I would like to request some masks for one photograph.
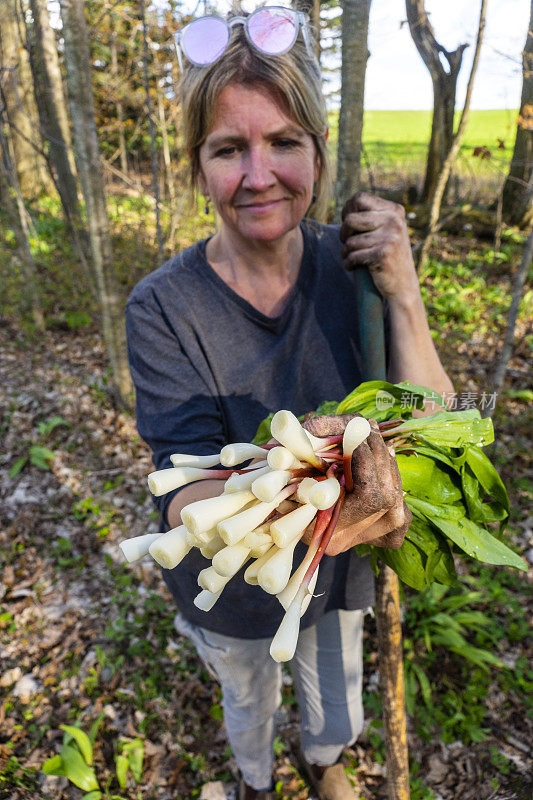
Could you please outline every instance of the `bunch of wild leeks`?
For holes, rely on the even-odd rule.
[[[321,558],[334,531],[346,491],[352,490],[351,453],[371,432],[366,417],[376,419],[384,440],[393,442],[407,504],[414,517],[401,548],[394,550],[363,544],[356,548],[360,555],[369,554],[375,571],[380,560],[389,565],[404,583],[419,590],[433,583],[452,584],[456,579],[453,551],[459,550],[480,561],[526,569],[526,563],[501,540],[509,511],[508,496],[502,481],[481,447],[494,439],[491,419],[482,419],[476,409],[454,412],[441,410],[430,416],[413,418],[412,410],[441,399],[431,390],[407,383],[393,384],[377,381],[363,383],[340,403],[325,401],[315,414],[362,414],[351,420],[342,436],[318,438],[308,433],[290,411],[279,411],[262,422],[253,443],[229,444],[214,456],[171,455],[174,467],[152,473],[148,478],[149,489],[157,497],[196,480],[225,479],[224,494],[189,504],[181,512],[183,525],[165,533],[150,534],[123,541],[120,546],[128,562],[149,554],[164,568],[173,569],[194,546],[212,563],[197,576],[201,591],[193,602],[198,608],[209,612],[228,583],[248,561],[243,580],[277,596],[286,613],[269,649],[275,661],[291,660],[297,644],[300,620],[312,597]],[[306,556],[292,575],[294,548],[311,523],[315,524]],[[236,465],[251,459],[255,460],[247,469],[235,469]],[[498,530],[487,527],[498,522]]]

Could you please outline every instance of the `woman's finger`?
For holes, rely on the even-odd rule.
[[[346,241],[342,249],[341,254],[344,259],[347,256],[349,252],[361,250],[379,246],[382,242],[383,238],[378,231],[369,231],[371,232],[361,233],[349,237]]]
[[[356,212],[348,214],[345,218],[340,228],[339,235],[342,242],[344,242],[354,233],[359,233],[376,230],[383,224],[383,217],[382,212],[369,211],[363,212]]]
[[[348,422],[355,417],[360,417],[360,414],[354,413],[355,414],[335,415],[320,415],[312,418],[303,423],[304,429],[314,436],[320,437],[335,436],[343,434]]]

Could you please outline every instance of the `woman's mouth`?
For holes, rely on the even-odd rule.
[[[276,199],[278,200],[260,201],[255,201],[251,203],[241,204],[240,208],[243,208],[252,213],[265,213],[277,207],[282,201],[282,199]]]

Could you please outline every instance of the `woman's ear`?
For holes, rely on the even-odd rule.
[[[324,135],[324,141],[327,143],[329,136],[329,128],[328,126]]]

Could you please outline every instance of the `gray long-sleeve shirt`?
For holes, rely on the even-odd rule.
[[[212,454],[229,442],[251,441],[261,420],[274,410],[289,409],[298,416],[316,408],[324,400],[340,400],[362,381],[354,284],[343,267],[338,228],[303,221],[304,253],[298,278],[279,317],[267,317],[234,292],[213,270],[205,258],[206,240],[191,246],[139,282],[130,296],[126,309],[129,361],[136,390],[138,431],[151,448],[156,469],[170,466],[171,453]],[[280,623],[284,612],[276,598],[242,581],[243,569],[230,581],[210,613],[201,612],[192,603],[198,591],[197,574],[210,563],[195,549],[174,569],[161,572],[184,617],[195,624],[220,633],[243,638],[272,637]],[[302,620],[302,628],[314,624],[321,615],[334,608],[360,609],[373,603],[373,580],[368,561],[350,552],[322,559],[314,598]],[[156,500],[167,528],[166,511],[174,492]],[[296,548],[294,566],[302,560],[306,547],[300,544]]]

